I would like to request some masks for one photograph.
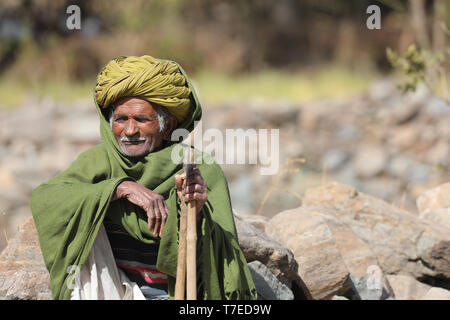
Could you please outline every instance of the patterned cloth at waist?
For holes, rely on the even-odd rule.
[[[159,244],[148,244],[138,241],[128,234],[128,232],[121,227],[109,222],[105,219],[104,224],[117,266],[127,275],[130,280],[136,283],[144,294],[149,293],[152,297],[160,295],[167,296],[168,284],[167,275],[156,268]],[[159,297],[163,299],[166,297]]]

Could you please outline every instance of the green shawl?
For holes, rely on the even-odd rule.
[[[32,213],[38,233],[40,245],[49,274],[53,299],[70,299],[71,289],[67,286],[70,279],[69,270],[74,270],[73,265],[82,268],[89,254],[105,216],[126,229],[131,236],[145,243],[159,242],[160,246],[157,261],[157,268],[168,275],[169,295],[173,299],[177,263],[180,202],[176,194],[174,175],[182,172],[182,163],[172,163],[171,154],[177,143],[168,141],[161,150],[148,154],[145,158],[135,161],[125,156],[117,143],[106,117],[108,110],[102,109],[95,102],[100,120],[100,130],[103,143],[84,152],[72,163],[69,169],[37,187],[33,192],[30,204]],[[207,162],[208,155],[200,153],[203,161],[198,167],[208,186],[208,199],[202,210],[203,218],[198,234],[197,274],[199,299],[256,299],[256,290],[244,256],[239,246],[225,175],[218,164]],[[161,239],[155,238],[148,228],[146,212],[124,199],[110,201],[117,185],[124,180],[132,180],[145,186],[163,196],[170,210]],[[201,119],[201,107],[192,85],[188,79],[188,85],[192,91],[190,111],[185,121],[177,127],[193,131],[194,121]],[[180,66],[180,71],[187,77]]]

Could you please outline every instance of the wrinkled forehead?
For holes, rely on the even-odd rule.
[[[156,114],[158,106],[147,101],[147,100],[136,97],[127,97],[125,98],[121,98],[111,105],[111,110],[114,114],[119,113],[133,113],[152,114]]]

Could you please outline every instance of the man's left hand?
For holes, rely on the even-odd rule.
[[[194,200],[196,201],[197,221],[200,221],[202,217],[201,212],[204,204],[207,200],[207,187],[206,183],[202,177],[198,168],[194,168],[191,173],[188,179],[189,183],[186,189],[186,173],[184,172],[179,175],[175,175],[175,179],[177,190],[177,194],[181,201],[189,201]]]

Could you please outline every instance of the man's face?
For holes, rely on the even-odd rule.
[[[139,157],[147,155],[161,145],[165,134],[160,130],[156,109],[152,104],[145,100],[138,98],[130,97],[132,98],[124,98],[119,100],[113,114],[112,126],[112,130],[119,145],[123,152],[128,156],[135,157]]]

